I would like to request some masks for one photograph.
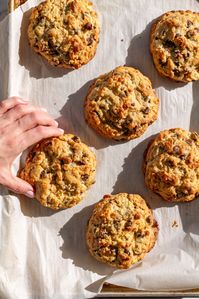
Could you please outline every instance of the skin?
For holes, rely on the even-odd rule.
[[[16,193],[23,194],[31,198],[34,198],[34,191],[31,185],[19,178],[13,175],[11,168],[14,161],[19,154],[30,146],[45,138],[62,135],[64,131],[58,128],[58,123],[48,114],[46,109],[33,106],[29,104],[27,100],[16,97],[12,97],[0,102],[0,184],[6,187]]]

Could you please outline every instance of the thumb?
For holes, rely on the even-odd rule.
[[[22,194],[30,198],[34,198],[34,192],[33,188],[30,184],[23,180],[15,176],[10,172],[8,174],[7,172],[6,178],[5,176],[2,182],[0,182],[0,183],[15,193]]]

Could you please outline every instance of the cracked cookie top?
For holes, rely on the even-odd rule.
[[[143,258],[153,247],[156,241],[158,232],[158,225],[154,218],[151,210],[147,205],[143,198],[139,195],[135,194],[120,193],[115,195],[105,195],[101,201],[96,204],[88,224],[86,237],[89,250],[91,254],[98,260],[108,264],[111,266],[123,269],[128,268]]]
[[[191,132],[177,128],[160,132],[159,134],[152,142],[149,146],[146,152],[144,165],[145,181],[147,186],[153,191],[159,194],[163,199],[175,202],[186,201],[190,201],[196,198],[199,194],[199,135],[195,132]]]
[[[94,57],[99,39],[99,25],[97,13],[93,10],[93,4],[87,0],[46,0],[33,9],[30,19],[28,30],[29,43],[34,50],[45,58],[52,65],[67,68],[78,68],[87,63]]]
[[[136,138],[143,134],[147,127],[157,119],[159,103],[159,101],[152,87],[150,80],[139,71],[131,67],[116,67],[114,70],[97,78],[91,86],[88,93],[85,103],[85,117],[89,125],[95,129],[100,134],[106,137],[118,140],[128,140]]]
[[[187,82],[197,80],[199,80],[199,13],[188,11],[171,11],[162,15],[153,25],[151,30],[150,45],[150,51],[151,51],[155,66],[161,75],[165,76],[177,81]]]
[[[71,134],[65,134],[58,137],[54,137],[43,140],[35,145],[28,155],[24,168],[19,173],[19,177],[31,184],[35,190],[35,197],[43,206],[55,209],[68,208],[75,205],[85,197],[85,193],[89,186],[95,182],[96,159],[94,154],[78,137]]]

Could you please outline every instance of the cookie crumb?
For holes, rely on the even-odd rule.
[[[176,227],[177,229],[178,225],[176,221],[175,219],[172,224],[172,227]]]

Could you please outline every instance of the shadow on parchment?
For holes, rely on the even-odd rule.
[[[31,8],[23,14],[23,17],[21,25],[21,32],[19,50],[19,64],[24,67],[29,71],[30,77],[33,77],[37,79],[43,78],[47,78],[51,77],[55,78],[62,77],[72,71],[74,70],[72,69],[65,69],[53,66],[50,65],[46,60],[36,53],[34,51],[29,45],[27,31],[29,22],[29,18],[33,8]]]
[[[190,202],[179,203],[169,202],[164,200],[157,194],[156,194],[147,188],[144,181],[143,166],[143,159],[144,153],[150,141],[154,139],[155,135],[153,135],[146,139],[140,143],[134,148],[132,150],[128,157],[124,159],[123,169],[118,176],[112,192],[114,194],[122,192],[132,193],[134,194],[136,193],[141,195],[148,202],[150,206],[153,210],[164,207],[171,208],[177,206],[179,211],[182,223],[183,230],[187,233],[199,234],[199,217],[194,217],[193,215],[199,215],[199,199],[195,199],[194,201]]]
[[[24,216],[33,217],[37,218],[38,217],[48,217],[57,213],[62,210],[53,210],[49,208],[47,208],[41,205],[36,199],[32,199],[22,195],[17,195],[18,199],[19,198],[22,214],[23,212]],[[16,197],[16,194],[15,195]]]
[[[83,269],[91,271],[100,275],[111,275],[115,270],[111,267],[99,262],[92,257],[87,248],[86,241],[85,242],[86,230],[87,224],[92,212],[94,205],[89,205],[91,206],[86,207],[79,212],[73,215],[71,219],[60,229],[59,234],[62,238],[64,242],[60,249],[62,252],[62,257],[65,259],[71,259],[74,265]]]
[[[186,233],[191,233],[199,235],[199,217],[193,217],[193,215],[199,215],[199,198],[196,198],[193,202],[183,203],[179,204],[179,210],[181,217],[183,225],[183,228]],[[193,100],[193,104],[191,112],[190,121],[190,131],[194,131],[199,132],[199,82],[197,81],[198,82],[193,82],[192,88]]]
[[[125,192],[133,194],[138,194],[142,196],[150,206],[153,209],[164,207],[171,207],[175,205],[171,203],[162,200],[160,196],[151,191],[146,187],[144,179],[143,166],[143,161],[144,155],[149,143],[157,136],[153,135],[138,144],[135,148],[133,148],[128,157],[124,159],[123,170],[119,174],[117,178],[116,182],[113,188],[112,194],[120,193],[121,192]]]
[[[182,87],[187,83],[176,82],[168,78],[162,77],[157,71],[153,63],[153,61],[152,57],[150,53],[149,46],[150,32],[152,24],[158,19],[156,18],[148,24],[144,30],[139,34],[133,37],[130,45],[128,49],[128,54],[125,62],[127,66],[131,66],[136,68],[138,69],[151,80],[153,88],[163,87],[167,90],[169,91],[178,88]]]
[[[60,112],[61,116],[57,119],[59,126],[65,130],[66,132],[74,134],[79,136],[83,142],[84,142],[89,146],[91,146],[97,149],[105,148],[111,146],[127,142],[125,141],[115,141],[101,136],[95,131],[89,127],[85,120],[84,113],[84,104],[85,100],[89,87],[94,80],[90,80],[78,90],[73,94],[69,95],[68,100],[67,98],[66,103],[63,107]]]

